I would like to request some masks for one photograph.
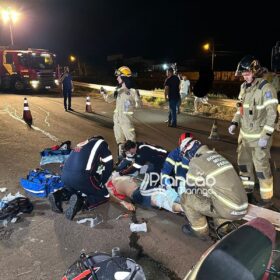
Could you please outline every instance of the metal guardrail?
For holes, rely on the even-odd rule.
[[[85,87],[87,88],[94,89],[99,91],[102,86],[106,91],[111,92],[113,92],[114,91],[116,87],[109,86],[105,85],[96,84],[88,83],[73,81],[75,87],[76,86]],[[164,91],[162,90],[156,90],[152,91],[144,90],[140,89],[139,92],[141,96],[154,97],[164,98]]]
[[[115,87],[104,85],[88,83],[86,83],[74,81],[74,85],[77,86],[89,88],[94,89],[99,91],[102,86],[106,91],[111,92],[115,91]],[[209,98],[209,103],[215,105],[220,106],[235,107],[237,101],[233,99],[219,99]],[[140,88],[139,92],[141,96],[151,97],[155,97],[164,98],[164,91],[159,89],[159,90],[150,91],[146,90],[141,90]],[[278,110],[280,113],[280,105],[278,105]],[[188,98],[191,99],[191,98],[192,97]]]

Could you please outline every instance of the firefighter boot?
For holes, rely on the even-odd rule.
[[[260,207],[266,208],[270,208],[273,204],[272,200],[271,200],[273,196],[273,177],[268,178],[270,179],[261,179],[259,180],[260,186],[260,190],[261,200],[257,205]]]
[[[74,216],[81,210],[84,204],[84,200],[81,196],[77,194],[73,194],[70,199],[69,202],[69,206],[66,211],[65,214],[66,218],[69,220],[73,220]]]
[[[191,237],[196,237],[203,241],[205,241],[210,240],[209,235],[205,233],[199,233],[193,230],[190,224],[188,223],[184,225],[183,224],[182,229],[183,233]]]

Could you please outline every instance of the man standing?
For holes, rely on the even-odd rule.
[[[168,127],[177,127],[177,115],[176,111],[178,104],[180,100],[180,92],[179,88],[180,84],[180,80],[178,76],[174,75],[174,71],[172,67],[170,67],[167,71],[166,73],[167,77],[164,84],[165,91],[164,91],[166,102],[168,99],[169,105],[169,106]]]
[[[205,145],[194,139],[190,138],[188,142],[186,142],[184,147],[181,147],[181,152],[183,156],[189,163],[189,169],[187,174],[186,187],[186,192],[181,197],[181,205],[189,222],[182,227],[183,232],[188,235],[198,237],[202,239],[207,239],[209,232],[208,223],[206,217],[212,217],[214,221],[215,226],[218,226],[227,220],[239,220],[247,213],[248,203],[245,191],[241,181],[232,164],[226,159],[215,151],[211,150]]]
[[[134,87],[133,81],[131,76],[132,74],[131,70],[127,66],[123,66],[118,69],[115,72],[119,86],[116,90],[114,94],[108,95],[105,91],[101,91],[105,101],[109,103],[116,101],[116,106],[113,119],[114,121],[114,133],[115,137],[118,147],[118,156],[122,156],[124,142],[128,140],[135,141],[136,139],[135,129],[133,123],[133,118],[134,108],[140,107],[140,97],[138,91],[132,87]]]
[[[238,164],[240,172],[240,177],[247,193],[252,195],[255,183],[254,168],[259,181],[261,200],[257,205],[263,207],[269,207],[272,205],[273,189],[273,178],[269,162],[270,156],[270,150],[272,143],[272,138],[275,128],[275,124],[277,117],[277,109],[278,101],[275,88],[261,77],[263,72],[261,67],[259,61],[252,56],[245,56],[238,64],[236,72],[236,76],[242,76],[245,81],[241,86],[237,111],[228,130],[230,134],[234,134],[235,129],[240,125],[240,132],[238,140]]]
[[[73,109],[71,107],[71,101],[72,93],[74,90],[73,82],[72,80],[72,76],[69,72],[69,67],[67,66],[64,67],[64,72],[61,77],[60,80],[60,81],[62,85],[62,89],[64,100],[64,105],[65,111],[70,110],[68,111],[73,111]],[[68,100],[68,105],[67,103]]]
[[[65,214],[67,219],[72,220],[78,211],[80,211],[84,206],[89,209],[93,208],[109,200],[109,194],[105,185],[113,170],[113,160],[112,155],[108,147],[108,145],[101,136],[96,136],[78,144],[74,150],[73,150],[63,166],[62,175],[62,180],[65,186],[66,194],[68,191],[68,197],[71,195],[68,209],[67,209]],[[53,210],[57,212],[62,212],[62,201],[65,190],[61,190],[50,195],[49,199]]]

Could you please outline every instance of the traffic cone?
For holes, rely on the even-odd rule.
[[[87,98],[86,96],[86,110],[85,111],[89,113],[90,113],[94,112],[92,110],[90,99],[89,95]]]
[[[218,132],[217,122],[215,119],[211,130],[210,137],[209,135],[208,139],[213,140],[219,140],[220,138]]]
[[[27,103],[27,99],[25,96],[24,101],[23,116],[23,120],[31,127],[33,121],[30,109],[29,108],[28,101]]]

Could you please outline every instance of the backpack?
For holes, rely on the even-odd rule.
[[[47,164],[54,163],[64,163],[69,156],[72,150],[71,147],[71,141],[67,140],[69,141],[62,142],[61,145],[57,145],[50,148],[47,148],[40,152],[41,157],[40,166]]]
[[[108,254],[104,253],[92,253],[88,255],[82,253],[77,261],[68,268],[62,279],[63,280],[75,280],[73,279],[90,280],[94,279],[99,280],[114,280],[118,279],[129,280],[146,280],[142,267],[133,260],[125,257],[119,256],[112,256]],[[120,275],[124,275],[124,276],[120,278]]]
[[[56,191],[64,186],[63,182],[61,180],[61,176],[56,175],[51,173],[50,171],[42,169],[37,169],[29,171],[29,173],[26,179],[22,178],[20,180],[20,185],[22,186],[26,193],[30,194],[32,196],[44,198],[48,196],[51,193]]]

